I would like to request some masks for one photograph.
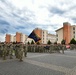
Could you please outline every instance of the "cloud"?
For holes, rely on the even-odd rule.
[[[49,33],[51,33],[55,34],[55,30],[63,26],[63,22],[66,22],[67,21],[71,23],[72,24],[76,24],[76,11],[75,13],[76,8],[76,4],[75,0],[0,0],[0,33],[3,37],[0,36],[0,40],[5,39],[3,38],[6,33],[15,34],[16,31],[21,32],[26,34],[29,35],[33,29],[38,27],[45,30],[48,30]]]

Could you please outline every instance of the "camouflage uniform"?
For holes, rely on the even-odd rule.
[[[3,47],[0,43],[0,57],[2,57],[3,51]]]
[[[26,44],[24,47],[24,56],[26,57],[27,56],[27,52],[28,46]]]
[[[13,51],[13,45],[10,45],[10,52],[9,50],[10,59],[12,59]]]
[[[4,43],[3,48],[3,59],[6,60],[7,48],[7,47]]]
[[[15,49],[15,54],[16,58],[19,58],[19,46],[20,45],[16,44]]]
[[[66,46],[64,45],[62,45],[62,52],[64,55],[64,51],[66,48]]]
[[[74,44],[71,44],[70,46],[70,50],[74,50],[75,46],[74,48]]]
[[[19,56],[20,61],[24,61],[22,60],[23,56],[23,54],[24,48],[23,50],[23,45],[20,45]]]

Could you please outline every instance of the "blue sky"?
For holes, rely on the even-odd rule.
[[[74,0],[0,0],[0,41],[4,41],[5,39],[5,35],[6,33],[14,35],[17,31],[29,35],[33,29],[39,27],[37,28],[41,28],[45,30],[48,30],[49,33],[55,34],[55,30],[63,26],[63,22],[69,22],[73,25],[75,25],[76,23],[76,1]]]

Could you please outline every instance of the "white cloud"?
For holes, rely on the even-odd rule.
[[[11,33],[11,34],[17,31],[19,31],[25,33],[30,33],[32,30],[33,29],[36,27],[38,27],[46,30],[46,28],[47,26],[47,30],[50,32],[54,33],[56,32],[52,32],[59,28],[63,26],[63,22],[66,22],[67,21],[71,23],[72,24],[76,24],[76,20],[75,22],[76,16],[76,11],[75,13],[76,8],[74,7],[76,7],[76,3],[75,0],[4,0],[2,1],[0,0],[0,16],[3,16],[1,17],[0,18],[0,20],[2,20],[6,21],[9,25],[8,24],[9,29],[5,29],[9,32],[7,33]],[[6,31],[3,31],[6,27],[5,25],[5,28],[3,24],[2,27],[2,31],[5,32]],[[1,40],[5,38],[1,38],[1,36],[0,35],[0,38]],[[5,36],[3,35],[2,35],[3,37]],[[22,28],[19,28],[20,27]]]

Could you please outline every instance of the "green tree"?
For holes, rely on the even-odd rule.
[[[35,43],[38,45],[40,45],[40,42]]]
[[[73,37],[70,42],[70,44],[76,44],[76,41]]]
[[[32,39],[31,44],[34,44],[34,41]]]
[[[29,40],[27,44],[29,45],[30,44]]]
[[[52,44],[50,40],[49,39],[47,43],[48,45]]]
[[[54,44],[57,44],[57,42],[54,42]]]
[[[61,42],[61,44],[65,44],[66,41],[63,39]]]

